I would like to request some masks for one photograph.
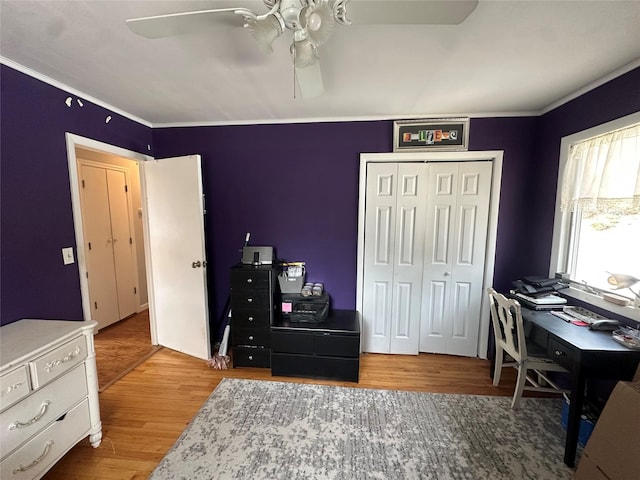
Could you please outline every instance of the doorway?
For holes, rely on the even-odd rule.
[[[86,273],[93,319],[98,322],[98,330],[148,308],[146,272],[141,209],[141,189],[138,165],[135,161],[82,148],[75,147],[81,205],[85,256],[87,267]]]
[[[146,283],[152,345],[160,345],[205,360],[211,359],[211,347],[209,331],[208,295],[206,280],[206,261],[204,219],[204,197],[202,183],[201,157],[197,155],[168,158],[161,160],[73,134],[67,132],[67,153],[83,315],[85,320],[93,320],[87,272],[87,251],[83,228],[83,216],[76,154],[78,148],[112,156],[137,163],[140,175],[140,207],[136,210],[142,221],[143,253],[139,256],[145,259]]]
[[[424,193],[426,185],[418,172],[434,170],[424,167],[429,164],[455,165],[476,163],[489,165],[485,193],[488,210],[482,235],[467,245],[482,244],[484,250],[481,254],[479,275],[473,280],[477,300],[467,302],[475,317],[474,335],[464,335],[466,344],[462,354],[486,358],[490,322],[488,306],[483,292],[493,279],[502,160],[502,151],[484,152],[444,152],[440,153],[422,152],[375,154],[361,154],[358,235],[357,291],[356,306],[362,315],[363,351],[384,351],[388,353],[417,353],[425,348],[420,338],[422,331],[433,325],[422,302],[423,292],[423,272],[425,268],[425,250],[413,240],[423,235],[422,243],[429,247],[429,242],[433,243],[433,235],[445,230],[434,228],[434,218],[428,226],[415,219],[425,216],[424,212],[428,197],[418,193],[421,187]],[[458,177],[472,181],[462,188],[471,187],[479,176],[473,174],[455,175],[439,175],[442,181]],[[452,311],[460,308],[460,299],[446,299]],[[444,276],[437,282],[429,281],[427,287],[446,284],[448,278]],[[373,279],[370,273],[382,271],[383,279]],[[367,202],[376,204],[376,212],[367,211]],[[442,275],[451,275],[452,269],[446,268]],[[371,171],[375,171],[376,179],[367,178]],[[443,287],[439,301],[443,302],[445,291]],[[374,200],[374,191],[380,192],[380,196]],[[390,171],[386,173],[384,165],[389,165]],[[434,337],[435,330],[428,332]],[[399,192],[394,201],[394,192]],[[424,276],[425,285],[429,276]],[[464,213],[460,220],[465,222]]]

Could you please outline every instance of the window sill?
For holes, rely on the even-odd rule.
[[[606,301],[601,297],[574,287],[561,290],[562,295],[580,300],[587,303],[616,314],[637,322],[640,322],[640,309],[633,308],[632,306],[622,306]]]

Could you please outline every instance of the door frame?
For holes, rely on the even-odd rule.
[[[147,277],[147,288],[150,324],[151,343],[157,346],[157,327],[155,319],[153,288],[151,273],[152,268],[149,257],[149,248],[147,207],[144,166],[146,162],[154,159],[153,157],[88,138],[66,132],[67,155],[74,226],[76,242],[76,256],[79,272],[83,314],[84,320],[91,320],[91,309],[89,293],[84,235],[77,163],[76,148],[81,148],[120,157],[138,162],[140,174],[140,183],[141,205],[143,212],[143,237],[145,257],[145,266]]]
[[[432,152],[401,152],[379,153],[360,153],[358,216],[357,271],[356,300],[356,308],[362,320],[364,284],[365,211],[366,199],[367,165],[376,162],[399,163],[411,162],[416,163],[442,162],[489,161],[493,162],[486,251],[485,256],[485,271],[483,281],[483,290],[492,285],[495,266],[495,257],[497,238],[498,215],[500,196],[500,189],[502,173],[503,151],[496,151]],[[490,327],[490,315],[488,299],[486,295],[482,295],[480,326],[478,341],[478,354],[480,358],[486,359]]]

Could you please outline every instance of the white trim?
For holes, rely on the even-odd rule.
[[[407,152],[385,153],[361,153],[360,158],[358,220],[357,265],[356,310],[361,313],[363,309],[364,275],[365,214],[367,164],[377,162],[420,162],[441,161],[450,162],[473,161],[493,161],[492,178],[492,188],[489,213],[487,242],[485,256],[485,266],[483,293],[487,287],[492,286],[495,267],[495,259],[500,191],[502,173],[503,151],[467,151],[465,152]],[[480,329],[478,341],[478,354],[480,358],[487,358],[487,353],[490,324],[490,314],[487,296],[482,294]]]
[[[143,212],[147,212],[146,203],[146,189],[144,181],[144,162],[154,159],[152,157],[67,132],[65,135],[67,147],[67,153],[70,187],[76,244],[76,252],[80,281],[80,286],[82,301],[83,317],[85,321],[91,320],[91,311],[88,282],[86,274],[87,270],[84,234],[83,226],[76,152],[78,147],[124,158],[138,162],[140,170],[141,194],[141,203]],[[155,315],[153,301],[153,289],[151,272],[152,270],[151,261],[149,257],[148,218],[146,213],[143,217],[143,233],[148,289],[151,340],[152,344],[157,345],[157,329],[155,323]]]
[[[597,88],[614,79],[623,75],[640,66],[640,58],[608,74],[585,86],[554,102],[538,112],[540,116],[565,104],[581,96],[588,92]]]
[[[561,181],[563,177],[571,145],[605,133],[623,128],[636,123],[640,122],[640,111],[597,126],[566,136],[561,139],[555,208],[552,247],[549,268],[549,276],[554,277],[556,272],[564,271],[564,261],[567,254],[569,226],[571,219],[571,212],[562,212],[560,208],[562,185]],[[607,310],[635,320],[640,321],[640,316],[630,308],[621,308],[594,295],[571,288],[568,295]]]
[[[143,125],[152,128],[152,124],[142,119],[122,110],[83,92],[22,65],[4,57],[0,56],[0,63],[8,66],[18,71],[59,89],[95,104]]]
[[[635,309],[631,306],[622,306],[609,302],[608,302],[601,297],[578,288],[570,287],[570,288],[561,290],[562,295],[577,299],[589,304],[632,320],[640,322],[640,310]]]
[[[522,111],[520,112],[499,112],[453,113],[417,114],[413,113],[388,115],[368,116],[321,117],[309,118],[273,119],[233,120],[223,121],[160,123],[153,124],[153,128],[172,128],[191,127],[214,126],[227,126],[250,125],[273,124],[314,123],[366,122],[371,121],[410,120],[428,120],[436,118],[440,119],[457,118],[465,117],[469,118],[534,117],[539,115],[539,112],[533,111]]]

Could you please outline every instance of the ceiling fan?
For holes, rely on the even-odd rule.
[[[296,82],[302,96],[308,98],[320,95],[324,90],[319,61],[318,47],[329,39],[336,25],[395,24],[458,24],[465,20],[477,6],[478,0],[262,0],[269,11],[259,15],[252,10],[242,7],[233,7],[177,13],[126,20],[126,24],[134,33],[149,38],[158,38],[227,25],[245,26],[263,50],[268,53],[272,52],[272,43],[287,30],[292,31],[292,41],[290,49]]]

